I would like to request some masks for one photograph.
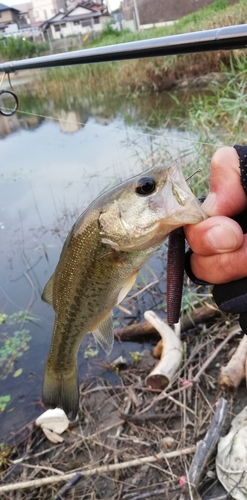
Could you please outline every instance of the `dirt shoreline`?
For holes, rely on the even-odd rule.
[[[222,394],[217,385],[219,367],[227,363],[229,350],[239,344],[239,337],[233,337],[230,343],[221,347],[236,323],[236,318],[228,318],[221,316],[216,322],[211,319],[209,325],[201,324],[187,334],[186,341],[186,353],[183,364],[172,384],[165,392],[161,393],[146,387],[144,382],[147,375],[156,362],[149,351],[144,351],[141,360],[123,368],[119,373],[119,385],[111,386],[101,379],[80,388],[80,410],[78,423],[63,434],[64,442],[55,445],[49,442],[34,422],[27,425],[15,438],[15,445],[0,452],[2,467],[0,493],[2,499],[26,499],[39,498],[43,500],[57,500],[64,497],[66,491],[71,499],[119,500],[164,499],[173,500],[185,491],[183,479],[192,462],[197,442],[204,437],[214,416],[215,405],[221,396],[226,397],[228,404],[228,412],[224,430],[224,434],[228,430],[231,420],[247,403],[246,388],[242,384],[235,393]],[[224,491],[219,482],[215,480],[215,454],[208,464],[200,483],[199,492],[202,498]],[[206,367],[205,361],[211,356],[211,365]],[[168,453],[167,459],[161,457],[162,453]],[[80,470],[85,475],[81,481]],[[207,335],[199,333],[207,329]],[[4,484],[10,491],[4,492]],[[214,358],[217,347],[219,353]],[[69,478],[74,478],[74,482],[70,482]]]

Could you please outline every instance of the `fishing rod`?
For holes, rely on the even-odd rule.
[[[82,64],[119,61],[126,60],[162,56],[185,54],[189,53],[247,48],[247,23],[242,25],[228,26],[215,29],[169,36],[118,44],[100,47],[38,57],[22,60],[7,62],[0,64],[0,72],[10,73],[19,70],[23,70],[44,68]]]

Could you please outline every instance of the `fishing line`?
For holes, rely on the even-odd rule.
[[[0,87],[1,87],[4,81],[6,74],[5,72],[4,72],[0,81]]]
[[[9,97],[11,96],[14,100],[14,104],[12,108],[8,108],[1,105],[0,106],[0,115],[7,116],[12,116],[17,110],[19,106],[19,101],[17,96],[14,92],[11,82],[10,78],[10,74],[8,72],[8,80],[11,91],[6,89],[2,90],[0,90],[0,97],[1,95]],[[3,83],[6,75],[6,74],[5,72],[0,82],[0,89]]]
[[[186,143],[202,145],[207,146],[213,146],[216,148],[222,147],[223,143],[214,143],[184,138],[176,136],[172,136],[169,134],[162,134],[147,133],[141,132],[135,128],[132,129],[134,130],[128,129],[128,133],[136,134],[143,137],[150,137],[162,139],[177,140],[180,142],[186,142]],[[33,116],[39,118],[43,118],[49,120],[71,124],[81,125],[82,126],[86,126],[87,122],[83,122],[75,120],[68,120],[64,118],[60,118],[58,117],[29,112],[18,109],[16,112],[17,113]],[[111,132],[117,131],[118,132],[123,130],[123,128],[113,127],[111,130]],[[92,125],[96,127],[98,125],[94,123]],[[10,108],[3,108],[7,110]]]

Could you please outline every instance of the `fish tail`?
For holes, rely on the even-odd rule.
[[[56,374],[51,372],[48,366],[46,366],[44,376],[42,394],[42,398],[44,405],[48,408],[52,408],[61,407],[67,415],[69,419],[74,420],[77,415],[79,407],[79,386],[76,366],[72,372],[67,373],[65,372]]]

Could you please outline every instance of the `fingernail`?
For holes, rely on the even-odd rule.
[[[216,214],[214,210],[216,205],[216,194],[214,193],[209,193],[205,201],[203,202],[202,207],[206,214],[211,216]]]
[[[207,234],[207,239],[211,247],[219,253],[219,252],[223,252],[232,251],[236,247],[237,241],[236,237],[234,233],[231,229],[226,226],[222,225],[217,225],[210,229]]]

